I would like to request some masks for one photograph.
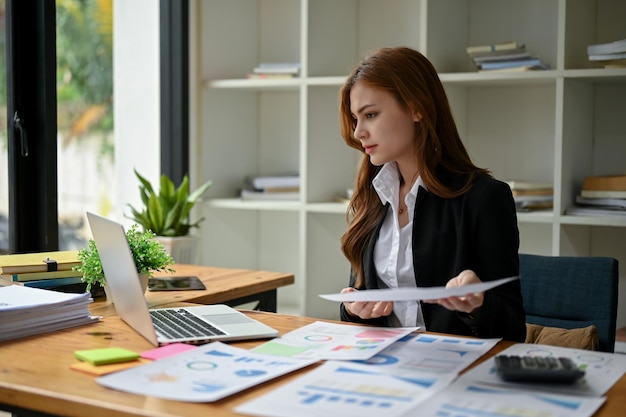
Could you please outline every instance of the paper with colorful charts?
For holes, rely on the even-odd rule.
[[[410,379],[381,372],[379,368],[347,361],[328,361],[320,366],[310,371],[266,394],[238,406],[235,411],[242,414],[270,417],[289,417],[330,416],[353,417],[378,416],[390,417],[409,416],[420,416],[419,409],[421,403],[449,385],[456,374],[427,375],[415,373]]]
[[[418,329],[418,327],[404,328],[391,328],[362,326],[318,321],[287,333],[281,337],[273,339],[253,349],[254,352],[288,357],[324,360],[366,360],[378,353],[396,341]]]
[[[457,375],[494,347],[502,339],[496,338],[484,339],[420,333],[420,334],[407,336],[394,343],[369,359],[358,362],[376,367],[379,371],[398,376],[410,376],[417,373],[440,375],[447,374]]]
[[[98,378],[97,382],[109,388],[131,393],[179,401],[198,402],[212,402],[261,383],[313,364],[316,361],[291,358],[283,358],[255,353],[219,342],[214,342],[185,352],[174,355],[139,366]]]
[[[605,403],[606,397],[590,397],[548,393],[540,391],[528,391],[485,384],[463,378],[461,378],[417,407],[414,415],[458,417],[456,416],[469,417],[590,417]]]

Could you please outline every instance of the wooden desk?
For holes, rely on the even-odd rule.
[[[105,388],[97,383],[94,376],[69,369],[70,365],[75,362],[73,351],[79,349],[110,347],[123,347],[138,351],[152,349],[151,345],[119,319],[112,306],[104,303],[93,303],[92,312],[104,318],[98,323],[51,334],[0,343],[0,409],[36,416],[49,415],[102,417],[119,416],[148,416],[167,417],[182,416],[213,417],[236,416],[233,410],[239,404],[252,399],[294,379],[304,370],[277,379],[214,403],[185,403],[125,393]],[[315,321],[317,319],[254,311],[246,311],[249,315],[277,329],[282,334]],[[608,393],[606,402],[595,416],[600,417],[622,417],[626,400],[626,377],[622,377]],[[250,349],[262,341],[236,342],[232,345]],[[500,342],[489,354],[496,354],[511,344],[507,342]]]
[[[146,292],[146,298],[151,307],[177,302],[187,302],[199,304],[211,304],[222,303],[235,306],[254,301],[258,301],[257,310],[276,312],[277,296],[277,288],[294,283],[294,275],[286,273],[241,269],[232,269],[182,264],[175,264],[173,268],[177,271],[173,274],[165,273],[156,273],[155,276],[181,276],[196,275],[205,285],[207,290],[169,291]]]

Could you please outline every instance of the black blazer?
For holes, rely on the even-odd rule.
[[[417,287],[445,286],[448,281],[466,269],[473,270],[482,281],[486,281],[519,275],[519,234],[514,200],[509,185],[487,176],[479,176],[469,191],[459,197],[448,199],[439,197],[419,187],[413,221],[413,261]],[[420,303],[427,331],[439,332],[487,338],[501,338],[522,343],[525,339],[526,329],[520,282],[517,280],[486,291],[483,305],[471,315],[448,310],[437,304]],[[378,287],[378,278],[373,260],[374,247],[382,224],[382,220],[371,237],[364,253],[365,286],[358,289],[374,289]],[[343,304],[340,305],[341,320],[378,325],[388,326],[388,317],[366,320],[348,314]],[[350,276],[349,286],[355,286],[355,276]]]

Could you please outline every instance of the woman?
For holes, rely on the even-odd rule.
[[[459,286],[519,275],[519,235],[514,201],[508,185],[493,178],[488,170],[477,167],[473,164],[458,134],[444,89],[432,64],[420,53],[407,47],[378,49],[353,69],[340,92],[340,119],[342,136],[347,144],[364,153],[349,206],[350,225],[341,239],[342,249],[353,268],[348,286],[342,292],[379,288]],[[508,340],[523,342],[525,338],[525,319],[519,279],[482,293],[436,300],[389,302],[354,302],[341,304],[341,320],[389,326],[420,326],[429,331],[488,338],[501,337]]]

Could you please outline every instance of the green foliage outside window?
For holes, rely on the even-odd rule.
[[[58,113],[59,114],[58,127],[65,143],[78,138],[90,130],[113,131],[112,93],[113,89],[113,0],[56,0],[57,91]],[[2,113],[2,124],[5,128],[0,131],[0,143],[6,148],[6,45],[5,28],[2,26],[0,40],[0,107],[5,109]],[[112,157],[112,143],[102,143],[101,153]],[[4,14],[5,2],[0,0],[0,11]]]
[[[56,16],[57,22],[57,97],[59,108],[59,128],[66,143],[79,137],[90,130],[113,131],[112,97],[113,85],[113,25],[112,20],[113,0],[57,0]],[[102,149],[111,152],[110,146],[104,144]]]

